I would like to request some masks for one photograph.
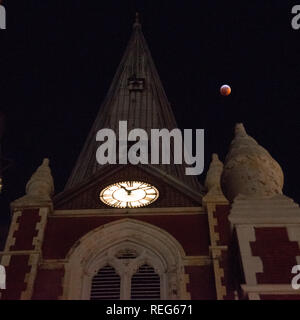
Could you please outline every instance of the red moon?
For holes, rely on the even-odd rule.
[[[231,93],[231,89],[230,86],[226,85],[222,85],[220,89],[220,91],[221,95],[226,96],[227,96]]]

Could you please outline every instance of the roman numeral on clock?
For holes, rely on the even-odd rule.
[[[152,201],[154,199],[151,197],[147,197],[147,195],[144,199],[148,201]]]

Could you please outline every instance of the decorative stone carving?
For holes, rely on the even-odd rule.
[[[18,199],[12,203],[12,206],[29,206],[34,205],[41,202],[51,202],[51,197],[54,192],[54,185],[53,178],[51,174],[51,170],[49,166],[49,159],[44,159],[41,165],[37,169],[28,182],[26,186],[26,195]]]
[[[221,189],[221,177],[223,169],[223,163],[219,160],[218,156],[215,152],[212,156],[212,161],[211,161],[209,169],[206,176],[205,185],[208,191],[207,195],[210,196],[220,196],[224,197],[223,193]]]
[[[266,149],[261,146],[251,137],[247,134],[243,125],[244,124],[237,124],[235,128],[235,137],[231,144],[229,152],[226,158],[223,172],[221,180],[222,188],[227,198],[231,201],[239,194],[251,197],[257,198],[271,197],[277,194],[282,194],[282,190],[284,177],[281,167],[271,156]]]

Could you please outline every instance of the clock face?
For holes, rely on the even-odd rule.
[[[153,186],[147,183],[139,181],[121,181],[108,186],[101,191],[100,196],[100,200],[106,204],[113,207],[120,208],[134,208],[143,207],[148,205],[158,199],[159,194],[158,190]]]

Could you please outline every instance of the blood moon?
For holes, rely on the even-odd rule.
[[[225,84],[226,85],[222,85],[220,89],[220,91],[221,95],[226,96],[230,95],[231,91],[231,87],[230,86]]]

